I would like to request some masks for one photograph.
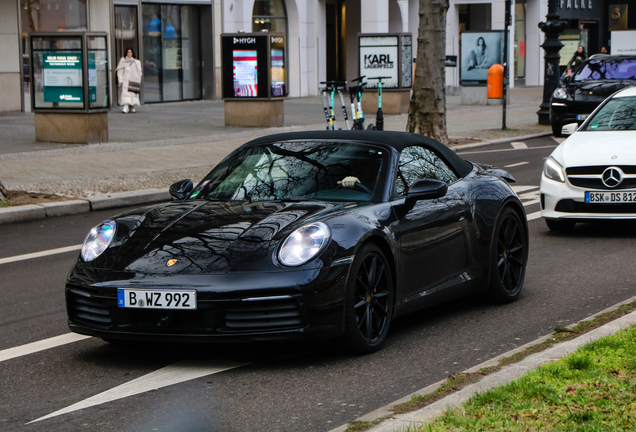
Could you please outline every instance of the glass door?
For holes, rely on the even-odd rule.
[[[202,98],[200,28],[200,11],[198,6],[143,3],[142,9],[144,54],[144,102],[161,102],[197,99]]]
[[[115,64],[117,64],[122,57],[125,57],[128,49],[132,49],[135,58],[139,59],[138,25],[137,12],[138,14],[137,6],[133,5],[116,5],[114,9],[115,11],[114,17],[115,21]],[[119,104],[119,98],[117,98],[116,103]],[[116,83],[118,89],[119,83]]]

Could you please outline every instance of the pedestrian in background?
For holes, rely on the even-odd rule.
[[[573,70],[577,68],[587,57],[587,55],[583,46],[579,45],[576,52],[574,54],[568,64],[568,67],[573,69]]]
[[[129,48],[126,53],[126,57],[121,58],[116,69],[119,85],[121,89],[120,103],[123,107],[122,113],[126,113],[130,112],[135,113],[136,111],[134,107],[140,105],[139,95],[141,87],[141,81],[142,71],[140,61],[134,58],[134,54],[133,50]]]
[[[606,47],[604,46],[602,46],[601,49],[600,53],[603,54],[608,54],[608,51]]]

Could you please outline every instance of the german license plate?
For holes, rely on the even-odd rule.
[[[636,202],[636,191],[622,192],[597,192],[585,191],[585,202],[588,203],[632,203]]]
[[[589,115],[587,114],[576,115],[577,120],[586,120]]]
[[[118,307],[127,308],[169,309],[188,310],[195,310],[197,307],[197,292],[194,290],[159,290],[137,289],[118,289]]]

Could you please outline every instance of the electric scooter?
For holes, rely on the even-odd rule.
[[[352,115],[353,121],[353,130],[364,130],[364,114],[362,110],[361,103],[362,93],[367,82],[361,82],[366,76],[361,76],[351,81],[356,82],[360,82],[360,85],[352,86],[348,87],[349,94],[350,98]],[[357,99],[357,108],[356,105],[356,97]]]
[[[372,80],[378,80],[378,109],[376,115],[376,122],[373,128],[375,130],[380,130],[380,131],[384,130],[384,121],[382,109],[382,80],[385,79],[392,78],[389,76],[379,76],[377,77],[371,77],[367,79]]]
[[[350,128],[344,100],[341,93],[344,85],[346,85],[346,82],[332,81],[327,81],[319,83],[327,85],[320,88],[321,94],[321,99],[323,104],[323,108],[328,125],[326,130],[336,130],[337,126],[334,109],[335,101],[335,92],[338,91],[341,101],[344,118],[348,129]]]

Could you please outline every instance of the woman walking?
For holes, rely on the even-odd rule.
[[[139,96],[141,84],[142,69],[140,61],[134,58],[134,54],[133,50],[129,48],[126,53],[126,58],[121,58],[116,69],[120,89],[121,87],[120,105],[122,105],[124,114],[129,112],[136,113],[134,106],[140,106]]]

